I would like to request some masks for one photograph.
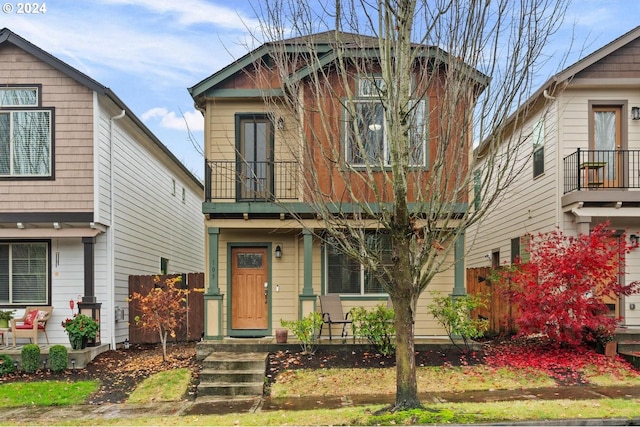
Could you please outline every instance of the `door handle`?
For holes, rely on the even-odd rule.
[[[268,282],[265,282],[264,284],[264,288],[265,304],[269,303],[268,302],[268,289],[269,287]]]

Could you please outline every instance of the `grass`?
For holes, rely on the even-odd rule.
[[[394,394],[396,385],[396,368],[375,368],[369,369],[357,368],[355,369],[335,369],[284,371],[279,375],[276,383],[272,385],[271,394],[275,397],[320,396],[334,395],[337,389],[343,395],[370,394]],[[532,388],[555,386],[555,381],[541,373],[504,368],[496,369],[482,365],[462,367],[420,367],[416,369],[419,392],[429,392],[442,391],[446,383],[446,390],[452,392],[480,390]]]
[[[75,382],[55,381],[21,382],[8,383],[0,385],[0,408],[42,406],[59,406],[81,404],[85,402],[89,396],[98,390],[99,385],[99,381],[96,380],[92,381],[79,381]]]
[[[158,373],[144,380],[131,394],[127,403],[145,403],[157,401],[176,401],[181,399],[184,395],[191,381],[191,371],[186,368],[181,368]]]

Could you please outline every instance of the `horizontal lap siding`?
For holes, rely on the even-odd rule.
[[[170,273],[204,272],[204,220],[201,211],[202,195],[192,180],[143,134],[131,124],[127,116],[113,122],[112,142],[113,146],[113,157],[115,220],[115,255],[115,306],[126,307],[129,275],[147,275],[160,273],[160,258],[168,258]],[[111,116],[103,107],[100,115],[101,147],[109,144],[109,123]],[[100,184],[101,198],[105,200],[102,218],[108,219],[109,182],[106,174]],[[123,341],[127,332],[126,322],[118,322],[116,326],[116,342]],[[186,203],[182,202],[182,188],[186,190]],[[176,181],[176,192],[172,194],[172,180]],[[109,164],[103,162],[101,168],[105,167],[108,174]],[[107,153],[101,159],[108,160]]]
[[[546,118],[544,155],[545,173],[533,179],[531,152],[532,144],[529,139],[522,146],[516,170],[522,169],[514,181],[479,224],[475,224],[466,232],[466,243],[468,250],[467,267],[486,267],[492,265],[489,255],[495,250],[500,250],[500,264],[511,261],[511,239],[530,233],[544,232],[553,230],[557,223],[557,211],[561,194],[558,193],[561,184],[557,168],[557,129],[555,123],[555,112],[551,111]],[[529,134],[540,116],[536,117],[525,124],[525,134]]]
[[[55,147],[55,180],[29,181],[0,181],[0,197],[3,212],[93,211],[93,96],[91,90],[16,47],[6,46],[0,48],[0,84],[42,84],[42,107],[54,107],[55,131],[54,143]]]

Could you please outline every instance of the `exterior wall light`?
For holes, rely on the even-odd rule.
[[[640,107],[636,106],[635,106],[631,108],[632,116],[632,120],[640,120]]]
[[[278,259],[282,257],[282,247],[280,245],[276,245],[275,250],[275,258],[279,258]]]

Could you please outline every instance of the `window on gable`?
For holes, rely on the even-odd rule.
[[[533,147],[533,176],[534,178],[544,173],[544,137],[545,139],[544,130],[544,119],[541,118],[535,125],[533,129],[532,135]]]
[[[21,305],[44,304],[48,302],[49,243],[45,242],[14,242],[10,243],[0,243],[0,304]]]
[[[387,132],[387,125],[383,106],[378,98],[385,89],[385,85],[382,79],[376,78],[372,79],[360,79],[358,92],[359,98],[353,102],[353,116],[345,110],[346,121],[345,126],[345,139],[346,159],[352,166],[375,166],[382,163],[385,167],[390,165],[389,144]],[[427,138],[427,109],[425,100],[411,102],[410,109],[409,166],[425,166]]]
[[[385,293],[383,286],[383,281],[389,282],[390,278],[380,275],[379,271],[374,271],[342,253],[334,239],[330,237],[325,246],[325,257],[327,289],[327,293],[362,295]],[[387,233],[371,232],[365,237],[365,243],[368,249],[377,252],[384,266],[390,267],[392,263],[392,255],[391,238]]]
[[[53,109],[33,109],[38,106],[38,88],[0,88],[0,177],[39,177],[52,175],[52,121]]]

